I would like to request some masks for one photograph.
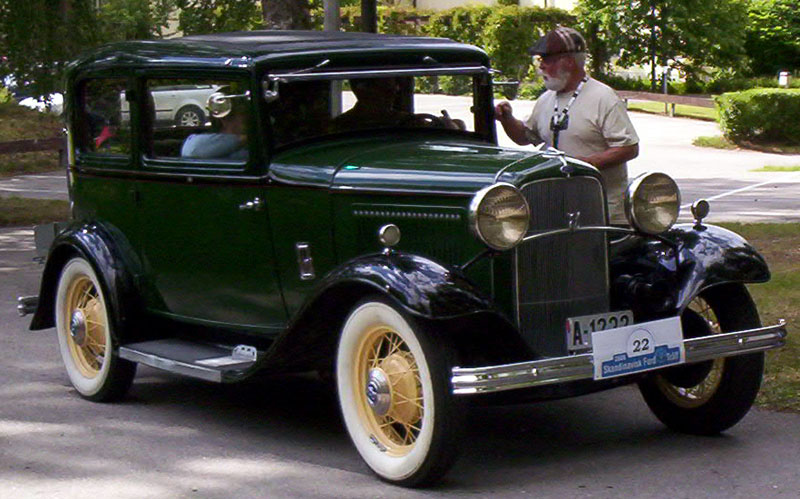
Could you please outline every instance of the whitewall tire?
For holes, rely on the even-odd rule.
[[[118,358],[114,352],[113,326],[109,316],[107,301],[98,277],[89,262],[83,258],[77,257],[68,261],[62,270],[58,283],[55,309],[56,325],[60,351],[70,382],[82,397],[97,401],[109,401],[123,396],[130,386],[135,374],[136,364]]]
[[[382,301],[366,301],[356,306],[346,320],[339,342],[336,365],[337,389],[344,422],[354,445],[365,462],[379,477],[389,482],[409,486],[419,486],[439,479],[451,465],[456,455],[460,422],[451,391],[449,353],[441,342],[433,343],[424,330],[391,305]]]

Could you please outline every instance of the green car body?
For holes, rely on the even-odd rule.
[[[258,32],[200,36],[159,42],[130,42],[101,49],[73,63],[68,74],[69,182],[73,216],[50,244],[32,330],[58,325],[67,358],[84,348],[97,302],[105,302],[107,341],[98,365],[74,369],[80,382],[102,377],[97,387],[77,390],[87,398],[106,399],[122,394],[132,378],[131,361],[216,381],[237,381],[257,372],[338,371],[340,392],[349,386],[341,361],[351,323],[365,300],[377,311],[393,309],[415,330],[424,330],[419,348],[428,353],[438,345],[449,353],[429,366],[435,400],[425,387],[427,366],[404,391],[383,376],[409,357],[388,353],[383,362],[390,367],[370,368],[363,408],[385,417],[380,398],[424,393],[426,407],[412,418],[392,400],[389,411],[400,422],[449,413],[455,393],[512,401],[568,396],[652,378],[648,373],[598,380],[591,377],[591,354],[568,347],[564,323],[570,318],[628,310],[638,324],[681,316],[686,331],[689,304],[714,289],[741,291],[741,283],[766,281],[770,274],[761,256],[738,235],[703,223],[666,226],[658,235],[608,224],[602,179],[596,169],[556,151],[506,149],[497,146],[489,59],[482,50],[447,40],[344,33]],[[443,117],[410,115],[418,124],[321,133],[286,140],[300,128],[283,128],[278,106],[290,102],[291,88],[331,88],[349,78],[396,77],[398,88],[413,78],[449,78],[466,77],[473,98],[469,131],[443,126]],[[177,152],[189,132],[147,120],[154,105],[147,92],[188,82],[228,89],[222,99],[247,103],[245,160],[185,158]],[[416,444],[393,445],[371,435],[365,451],[359,445],[358,431],[347,426],[365,461],[385,480],[410,485],[431,482],[449,466],[453,434],[437,428],[420,459],[407,464]],[[525,198],[526,236],[506,250],[489,247],[477,224],[482,196],[499,184]],[[91,300],[63,309],[75,288],[64,276],[72,266],[97,288]],[[95,118],[94,88],[108,107],[126,100],[127,125]],[[745,353],[752,357],[783,342],[784,327],[769,328],[770,341],[750,348],[711,355],[707,359]],[[386,454],[399,461],[402,471],[381,464]],[[359,413],[342,402],[346,423]],[[405,431],[425,442],[415,421]],[[220,346],[235,347],[229,357],[218,355]],[[700,323],[701,332],[685,337],[710,335],[707,323]],[[399,229],[399,241],[385,237],[386,231]],[[397,98],[412,98],[413,89]]]

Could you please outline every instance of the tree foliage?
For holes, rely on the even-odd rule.
[[[46,95],[59,88],[61,76],[65,63],[87,47],[95,45],[98,41],[97,23],[90,0],[28,0],[24,1],[10,0],[0,0],[0,54],[6,58],[0,66],[0,76],[12,76],[19,87],[25,87],[25,92],[35,96]]]
[[[186,35],[243,30],[251,29],[260,26],[262,20],[260,5],[252,0],[177,0],[177,4],[180,9],[179,20],[179,28]]]
[[[576,12],[582,30],[586,35],[593,62],[593,68],[602,72],[614,54],[621,54],[617,64],[627,67],[637,64],[646,64],[653,60],[662,65],[668,64],[692,75],[702,72],[702,67],[711,66],[728,68],[741,66],[744,59],[744,35],[747,22],[747,0],[716,0],[712,2],[692,0],[580,0]]]
[[[745,46],[750,59],[753,71],[757,74],[774,74],[781,70],[800,70],[800,13],[797,0],[754,0],[749,7],[749,25],[747,29]]]

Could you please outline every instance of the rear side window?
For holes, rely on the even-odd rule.
[[[190,163],[223,162],[246,163],[249,153],[247,138],[252,119],[249,93],[242,82],[226,80],[160,79],[151,79],[146,82],[145,118],[149,132],[146,142],[147,155],[152,158],[179,158]],[[209,101],[215,98],[214,113],[209,108]]]
[[[99,78],[86,81],[82,84],[80,94],[79,117],[77,129],[78,147],[80,151],[94,153],[112,155],[130,155],[131,149],[131,138],[130,119],[125,91],[128,82],[124,79],[107,79]]]

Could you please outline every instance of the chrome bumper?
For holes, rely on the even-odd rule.
[[[20,317],[35,313],[38,305],[39,297],[37,296],[20,296],[18,298],[17,311]]]
[[[493,392],[587,379],[592,379],[594,374],[593,357],[591,353],[502,365],[470,368],[454,367],[452,371],[453,394],[469,394]],[[787,332],[784,319],[776,325],[749,330],[706,336],[684,340],[686,363],[697,362],[717,358],[765,351],[783,346]]]

